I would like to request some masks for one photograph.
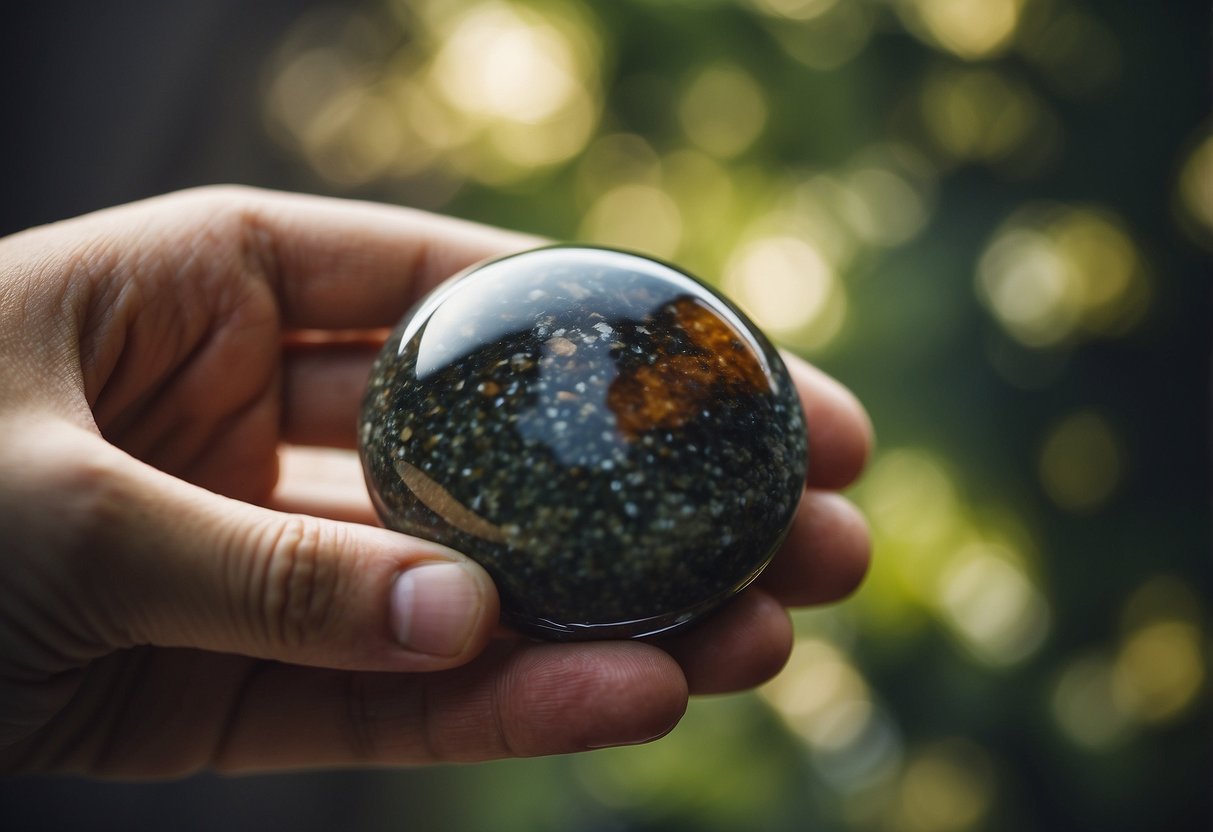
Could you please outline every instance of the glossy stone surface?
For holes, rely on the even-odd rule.
[[[603,249],[557,246],[495,260],[453,278],[419,303],[389,338],[372,371],[361,415],[360,450],[371,494],[386,526],[464,551],[488,569],[501,593],[504,623],[530,635],[558,639],[639,637],[674,630],[716,607],[753,581],[783,540],[799,500],[806,471],[806,430],[799,400],[777,352],[741,313],[704,285],[669,266],[635,255]]]

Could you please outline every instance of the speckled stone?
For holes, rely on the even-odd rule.
[[[703,615],[739,592],[759,574],[786,535],[801,494],[806,471],[806,430],[800,402],[781,359],[761,333],[731,304],[690,276],[649,258],[605,249],[557,245],[482,264],[446,282],[420,303],[391,335],[374,366],[361,413],[360,451],[372,499],[387,526],[464,551],[484,566],[499,586],[505,623],[529,635],[555,639],[639,637],[673,630]]]

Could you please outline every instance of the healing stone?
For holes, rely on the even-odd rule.
[[[387,527],[462,550],[485,567],[499,588],[504,623],[528,635],[554,639],[641,637],[680,628],[736,595],[759,574],[785,537],[801,496],[807,465],[805,421],[797,394],[777,351],[742,313],[707,286],[673,267],[637,255],[600,248],[555,246],[497,259],[455,276],[422,300],[390,336],[373,368],[361,412],[360,453],[373,501]]]

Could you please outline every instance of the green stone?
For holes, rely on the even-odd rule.
[[[718,607],[756,578],[786,536],[802,492],[806,470],[806,428],[797,393],[776,350],[744,315],[712,289],[669,265],[633,254],[598,248],[555,245],[482,264],[450,279],[419,303],[389,337],[373,369],[361,412],[360,452],[371,496],[386,526],[461,550],[483,565],[497,583],[505,623],[530,636],[560,640],[639,637],[676,630]]]

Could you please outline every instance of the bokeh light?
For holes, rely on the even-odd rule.
[[[968,545],[956,553],[941,577],[938,602],[946,620],[965,646],[983,661],[995,666],[1011,665],[1022,661],[1039,648],[1048,633],[1050,622],[1049,608],[1042,592],[1034,586],[1016,557],[1004,548],[986,543]]]
[[[851,744],[861,736],[873,712],[871,694],[865,680],[840,651],[828,642],[820,639],[806,638],[797,643],[785,671],[762,689],[766,698],[797,734],[812,747],[828,750],[836,750]]]
[[[1208,669],[1208,645],[1202,627],[1206,614],[1198,597],[1188,584],[1174,575],[1156,575],[1141,585],[1125,602],[1122,617],[1124,634],[1113,672],[1114,691],[1121,708],[1147,722],[1167,722],[1181,716],[1200,701],[1200,695],[1207,685]]]
[[[727,165],[701,151],[683,147],[662,157],[662,179],[666,190],[677,202],[684,220],[682,244],[678,257],[703,276],[718,281],[723,261],[738,235],[737,215],[741,210],[741,197],[733,174]]]
[[[959,494],[950,474],[931,452],[917,449],[898,449],[884,452],[875,462],[865,481],[862,497],[863,504],[873,525],[878,531],[905,543],[932,550],[937,549],[955,533],[961,508]]]
[[[831,267],[817,250],[806,240],[792,237],[767,237],[750,242],[738,250],[725,268],[724,287],[756,321],[775,336],[806,347],[824,345],[837,334],[845,317],[845,297]]]
[[[1201,635],[1197,624],[1185,621],[1163,619],[1149,623],[1129,635],[1118,656],[1113,671],[1113,690],[1122,709],[1150,722],[1166,721],[1182,714],[1194,701],[1204,682],[1205,674]]]
[[[1181,579],[1164,574],[1148,579],[1126,600],[1122,617],[1123,631],[1115,644],[1093,650],[1071,661],[1057,681],[1053,691],[1052,710],[1063,732],[1075,745],[1092,752],[1123,744],[1152,724],[1166,724],[1181,717],[1200,701],[1208,679],[1207,640],[1201,629],[1205,614],[1193,590]]]
[[[1042,646],[1051,629],[1052,615],[1048,599],[1033,574],[1033,550],[1015,547],[1014,536],[984,525],[963,501],[953,477],[929,452],[919,449],[895,449],[881,453],[858,496],[872,523],[877,547],[891,560],[876,563],[872,576],[871,603],[880,605],[886,615],[895,603],[910,604],[935,617],[974,660],[993,667],[1006,667],[1025,661]],[[898,626],[905,628],[908,612],[903,612]],[[1030,539],[1021,545],[1031,547]]]
[[[1119,219],[1103,209],[1081,206],[1035,205],[1022,208],[998,230],[979,261],[977,283],[979,295],[1006,331],[1020,343],[1033,347],[1051,347],[1098,336],[1123,334],[1140,321],[1147,310],[1150,293],[1145,264],[1139,250]]]
[[[819,636],[806,636],[797,640],[788,664],[781,674],[761,689],[761,694],[793,733],[804,743],[811,754],[815,770],[833,788],[844,793],[853,793],[890,780],[900,770],[902,751],[901,733],[881,703],[877,701],[863,676],[836,645]]]
[[[942,164],[979,163],[994,165],[1011,172],[1034,173],[1045,168],[1057,154],[1062,144],[1062,132],[1052,111],[1033,89],[1010,74],[983,67],[949,67],[931,73],[923,81],[918,100],[919,118],[928,139]]]
[[[753,0],[755,7],[769,14],[795,20],[813,20],[828,12],[838,4],[840,0]]]
[[[1114,690],[1114,663],[1109,657],[1101,653],[1093,653],[1073,660],[1067,665],[1055,684],[1051,704],[1054,717],[1063,735],[1078,747],[1093,751],[1104,750],[1126,739],[1133,728],[1133,722],[1117,702]]]
[[[678,205],[660,188],[643,184],[622,184],[605,192],[592,204],[581,225],[579,235],[587,241],[626,248],[662,258],[672,259],[680,243],[683,223]]]
[[[452,106],[472,116],[534,124],[548,120],[565,107],[581,92],[571,45],[558,31],[540,20],[530,21],[520,11],[505,4],[491,4],[474,8],[454,25],[435,57],[430,70],[436,87]]]
[[[1069,511],[1089,511],[1102,505],[1112,494],[1122,479],[1125,462],[1121,443],[1113,429],[1097,412],[1082,411],[1066,417],[1050,430],[1040,453],[1039,466],[1040,479],[1045,491],[1058,506]]]
[[[897,5],[898,10],[912,32],[927,42],[964,59],[971,60],[987,58],[997,55],[1008,47],[1012,40],[1018,25],[1023,0],[901,0]]]
[[[1179,212],[1181,219],[1193,237],[1209,248],[1213,248],[1213,133],[1204,130],[1204,136],[1183,160],[1177,191]]]
[[[875,24],[876,14],[866,3],[841,0],[751,0],[755,7],[764,14],[764,25],[787,55],[806,67],[818,71],[836,70],[855,59],[869,43]]]
[[[909,762],[900,786],[891,828],[908,832],[958,832],[979,827],[991,807],[995,788],[994,767],[987,753],[976,744],[965,740],[949,740],[931,744],[916,753]]]
[[[591,28],[573,11],[542,15],[527,4],[497,0],[483,3],[417,4],[402,17],[369,18],[350,12],[343,28],[395,28],[406,44],[373,56],[359,54],[360,43],[331,43],[331,11],[303,20],[281,50],[269,83],[267,113],[272,131],[286,144],[297,147],[321,176],[343,185],[359,184],[382,176],[409,176],[435,166],[451,177],[501,185],[519,181],[578,155],[591,139],[599,117],[596,47]]]
[[[738,67],[725,64],[715,64],[697,73],[681,97],[678,112],[680,121],[690,141],[701,149],[717,157],[730,158],[744,152],[763,131],[767,117],[767,107],[762,89],[746,71]]]
[[[894,170],[880,166],[866,166],[855,170],[848,175],[846,181],[851,197],[844,206],[844,216],[857,237],[867,244],[883,247],[895,247],[913,239],[924,227],[929,216],[929,210],[923,195],[911,182]]]

